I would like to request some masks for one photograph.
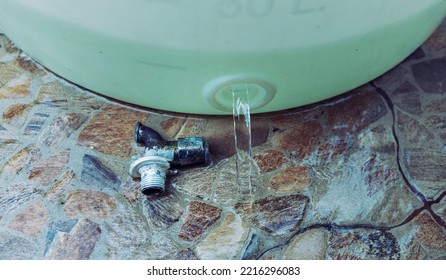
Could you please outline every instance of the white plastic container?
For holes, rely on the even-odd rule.
[[[206,114],[226,114],[232,112],[232,91],[248,91],[253,112],[267,112],[295,107],[328,98],[356,87],[380,75],[402,60],[413,51],[434,31],[446,14],[446,0],[75,0],[0,0],[0,29],[24,51],[45,66],[70,81],[107,96],[146,107],[179,112]]]

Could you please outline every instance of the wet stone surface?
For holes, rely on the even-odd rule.
[[[361,260],[365,259],[370,260],[394,260],[400,258],[399,245],[397,239],[390,233],[386,231],[370,230],[361,229],[359,230],[333,230],[328,239],[328,243],[327,254],[330,259],[341,260]]]
[[[273,197],[268,197],[254,202],[252,209],[253,214],[251,219],[253,223],[261,229],[272,235],[281,235],[295,231],[302,221],[307,205],[309,201],[308,197],[300,195],[289,195],[291,196]]]
[[[190,203],[186,219],[179,233],[180,238],[186,241],[193,241],[200,237],[206,229],[212,225],[220,218],[221,214],[221,210],[218,208],[208,204],[194,201]]]
[[[178,222],[184,211],[184,206],[176,193],[169,193],[165,195],[160,195],[152,197],[147,197],[144,201],[145,214],[150,224],[157,228],[168,228],[177,222]]]
[[[232,116],[208,116],[179,114],[134,107],[101,97],[56,76],[31,59],[4,36],[0,38],[0,259],[175,259],[184,260],[207,259],[352,259],[383,260],[406,259],[446,259],[446,78],[446,20],[427,41],[400,64],[371,82],[331,99],[299,108],[251,116],[252,160],[243,164],[236,153],[234,139],[234,120]],[[164,193],[150,196],[141,194],[139,180],[130,178],[128,171],[132,155],[140,154],[144,148],[134,144],[133,134],[136,121],[152,127],[168,140],[176,140],[180,137],[205,137],[209,143],[211,159],[206,165],[177,167],[179,173],[167,177]],[[240,133],[238,147],[247,146],[247,133]],[[241,193],[240,182],[247,186],[250,179],[252,194]]]
[[[198,257],[201,259],[240,259],[244,243],[247,237],[248,229],[244,226],[240,217],[231,213],[224,216],[222,223],[199,243],[196,248]]]

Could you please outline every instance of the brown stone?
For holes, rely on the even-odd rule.
[[[64,173],[50,188],[45,194],[46,198],[50,201],[54,201],[60,199],[63,193],[64,192],[75,177],[75,173],[71,170]]]
[[[3,165],[2,170],[3,172],[7,172],[10,174],[14,174],[18,173],[31,164],[40,159],[41,155],[40,149],[35,145],[31,145],[23,149],[18,152],[13,156]]]
[[[15,61],[17,65],[18,66],[22,69],[29,72],[33,74],[43,74],[46,72],[40,67],[39,67],[37,63],[29,57],[23,54],[22,54],[18,56]]]
[[[57,233],[45,257],[46,259],[65,260],[85,260],[89,259],[101,235],[101,229],[99,225],[87,219],[81,219],[71,230],[69,233],[61,232]]]
[[[35,237],[42,232],[43,228],[48,220],[49,216],[48,210],[45,207],[40,201],[36,201],[16,216],[9,222],[8,227],[14,230],[20,231],[26,235],[33,237]]]
[[[277,147],[284,150],[291,151],[293,155],[295,155],[300,158],[304,158],[308,156],[316,147],[318,145],[323,133],[323,130],[321,126],[318,122],[312,121],[313,122],[308,122],[286,130],[275,135],[273,139],[272,138],[272,143]]]
[[[329,259],[340,260],[396,260],[400,258],[400,250],[397,238],[391,233],[387,231],[372,230],[366,229],[340,230],[336,229],[331,231],[331,234],[328,241],[327,255]]]
[[[441,98],[427,103],[424,107],[424,112],[429,113],[434,113],[434,114],[438,113],[443,114],[445,113],[446,103],[446,98]]]
[[[404,246],[401,255],[402,259],[416,260],[427,259],[425,260],[442,259],[446,256],[446,231],[442,226],[438,225],[427,211],[423,211],[416,216],[413,220],[401,226],[391,230],[392,234],[395,235],[401,245]]]
[[[421,123],[415,119],[404,113],[398,112],[397,117],[398,115],[398,127],[404,137],[409,143],[419,145],[421,142],[424,146],[429,143],[434,139],[434,135]]]
[[[167,192],[158,196],[148,197],[144,199],[144,212],[150,224],[154,226],[154,228],[161,228],[165,229],[168,228],[177,222],[183,214],[184,208],[178,195],[174,192]]]
[[[411,179],[415,182],[418,189],[429,199],[436,199],[444,190],[446,186],[446,174],[445,169],[446,155],[443,151],[439,151],[430,149],[406,149],[404,152],[404,164]]]
[[[81,133],[78,139],[78,143],[83,146],[91,147],[102,153],[122,157],[129,157],[132,149],[134,137],[134,129],[136,122],[140,121],[147,118],[147,114],[140,112],[131,110],[113,105],[109,105],[101,111]]]
[[[16,67],[8,63],[6,63],[0,62],[0,88],[7,84],[11,81],[17,78],[21,73]]]
[[[172,138],[176,136],[186,121],[186,119],[184,118],[170,118],[161,122],[161,126],[164,132],[167,136]]]
[[[28,77],[22,75],[22,76],[10,81],[9,83],[4,86],[0,88],[0,100],[7,99],[18,99],[27,97],[31,94],[29,90],[31,82]]]
[[[38,104],[42,104],[47,106],[52,107],[63,109],[68,109],[68,104],[67,95],[71,94],[73,90],[64,85],[58,81],[47,83],[40,88],[39,93],[37,100]]]
[[[0,138],[0,163],[2,163],[10,158],[13,153],[16,152],[22,143],[19,140],[11,138],[7,137],[9,138]]]
[[[327,247],[328,235],[326,231],[322,229],[314,229],[305,232],[299,235],[292,239],[290,243],[287,247],[284,253],[283,259],[290,260],[321,260],[325,259],[325,252]]]
[[[220,218],[221,213],[221,209],[202,202],[194,201],[190,203],[188,213],[185,222],[182,227],[179,233],[180,238],[186,241],[193,241],[197,239],[212,225]]]
[[[425,43],[424,45],[438,52],[442,52],[446,50],[446,24],[443,20],[443,22],[428,39]]]
[[[375,90],[366,88],[359,91],[355,91],[346,99],[331,106],[327,106],[328,116],[328,123],[329,127],[333,132],[342,133],[349,133],[353,134],[358,133],[378,120],[387,113],[387,109],[383,99],[379,96]]]
[[[272,177],[269,182],[269,189],[279,192],[297,192],[301,191],[308,185],[310,181],[308,172],[306,166],[292,166],[287,168],[278,174]]]
[[[234,259],[240,259],[245,240],[246,240],[249,230],[246,226],[244,226],[240,217],[231,213],[226,215],[221,224],[202,240],[196,247],[197,254],[200,259],[212,259],[210,260],[221,259],[225,260]]]
[[[280,151],[272,150],[268,150],[258,154],[254,155],[253,159],[254,159],[257,165],[262,173],[273,171],[279,168],[285,163],[288,161],[285,157]]]
[[[29,178],[30,181],[37,182],[41,184],[46,186],[48,185],[59,176],[69,161],[70,155],[70,150],[66,150],[52,156],[45,161],[39,164],[32,169]]]
[[[417,225],[418,229],[417,233],[417,237],[424,245],[434,249],[438,249],[442,250],[446,253],[446,230],[444,229],[435,222],[430,215],[425,212],[423,212],[415,218],[415,222]]]
[[[69,194],[65,206],[64,211],[67,216],[83,216],[95,218],[107,218],[111,216],[115,209],[116,205],[115,200],[108,195],[102,192],[97,191],[81,190],[75,190]]]
[[[9,106],[3,113],[3,121],[6,123],[11,124],[17,122],[20,118],[20,125],[22,125],[24,121],[26,113],[33,107],[29,104],[16,104]]]
[[[261,229],[272,235],[281,235],[291,233],[296,230],[297,230],[302,221],[305,214],[306,208],[309,201],[308,197],[298,194],[278,197],[268,197],[258,200],[253,203],[252,210],[253,215],[251,219],[253,223]]]
[[[340,156],[344,154],[351,149],[354,143],[352,139],[348,138],[343,139],[338,137],[333,137],[326,142],[322,144],[318,150],[318,159],[319,159],[321,163],[329,163],[335,160]]]
[[[321,108],[319,104],[313,104],[308,106],[300,107],[284,111],[278,114],[276,113],[271,113],[271,116],[266,115],[264,120],[261,116],[258,120],[262,120],[266,122],[270,122],[274,130],[285,130],[307,122],[316,121],[323,118],[324,113]]]

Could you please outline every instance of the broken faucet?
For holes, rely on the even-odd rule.
[[[142,193],[145,195],[160,193],[165,190],[165,186],[166,176],[177,172],[170,169],[171,165],[178,166],[186,166],[194,164],[208,163],[209,153],[208,142],[204,138],[198,137],[192,137],[180,138],[176,141],[165,141],[157,131],[138,122],[135,127],[134,136],[136,143],[145,145],[144,153],[139,156],[133,156],[129,171],[132,178],[141,178],[140,188]]]

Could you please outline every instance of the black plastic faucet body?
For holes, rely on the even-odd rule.
[[[144,145],[146,150],[156,150],[172,154],[174,156],[170,161],[171,164],[177,166],[185,166],[195,164],[200,164],[208,162],[209,150],[207,141],[201,137],[192,137],[180,138],[176,141],[165,141],[158,132],[151,128],[143,125],[141,123],[137,123],[135,127],[135,141],[140,144]]]

